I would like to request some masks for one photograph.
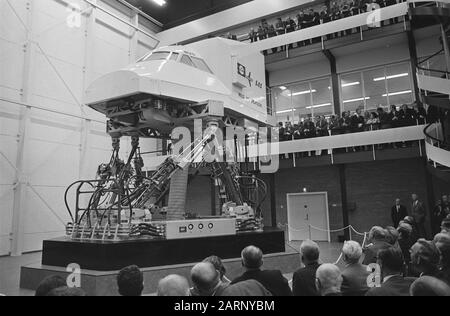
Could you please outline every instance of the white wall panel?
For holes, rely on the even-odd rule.
[[[80,4],[82,10],[89,7],[84,0],[11,0],[22,21],[27,24],[27,14],[32,13],[31,25],[32,53],[28,55],[23,51],[27,36],[26,30],[4,0],[0,0],[0,96],[4,101],[0,101],[0,149],[9,160],[0,155],[0,255],[8,254],[11,249],[10,234],[13,230],[14,191],[12,186],[17,180],[18,175],[8,161],[15,165],[19,159],[19,128],[22,118],[19,114],[26,104],[31,107],[30,119],[24,122],[26,133],[23,155],[23,167],[19,174],[23,189],[23,203],[20,208],[21,246],[23,252],[41,250],[43,239],[61,236],[64,232],[64,226],[69,220],[64,203],[64,193],[67,187],[82,176],[88,179],[95,178],[98,165],[109,161],[111,153],[111,139],[106,133],[105,116],[85,107],[86,120],[83,119],[79,104],[83,101],[84,89],[95,79],[109,72],[117,70],[129,64],[130,58],[131,37],[133,28],[119,20],[96,9],[95,13],[96,21],[91,16],[91,10],[86,10],[81,18],[79,27],[68,27],[67,18],[72,13],[68,8],[68,3]],[[131,24],[132,19],[130,9],[122,7],[115,0],[97,0],[98,5]],[[20,91],[26,84],[24,73],[30,76],[29,91],[22,96]],[[156,43],[145,35],[139,35],[141,42],[150,47]],[[130,150],[130,140],[122,140],[123,156]],[[85,144],[83,135],[87,133],[88,137]],[[154,33],[141,25],[146,32]],[[30,67],[25,66],[28,58]],[[27,10],[27,2],[32,5]]]

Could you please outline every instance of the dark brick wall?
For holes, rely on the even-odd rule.
[[[372,226],[377,225],[385,226],[392,225],[390,217],[390,210],[396,197],[400,197],[405,205],[410,210],[410,197],[413,192],[417,193],[428,207],[428,202],[425,174],[424,160],[415,158],[398,160],[347,164],[346,169],[348,200],[351,209],[350,214],[350,223],[359,231],[368,231]],[[341,192],[338,166],[319,166],[302,168],[282,169],[275,175],[277,224],[287,225],[287,194],[302,192],[304,187],[310,192],[328,192],[330,212],[330,225],[332,230],[343,228]],[[187,209],[202,215],[211,215],[210,188],[209,177],[199,176],[188,186]],[[264,225],[271,226],[271,201],[270,193],[263,205]],[[335,233],[331,235],[333,241],[337,241],[339,236],[344,233]],[[262,179],[269,185],[269,175],[261,175]],[[437,183],[438,187],[445,189],[444,184]]]
[[[427,205],[427,192],[425,174],[425,169],[423,161],[419,159],[407,159],[403,160],[398,160],[368,163],[352,164],[346,166],[348,195],[349,203],[354,203],[356,209],[350,213],[350,222],[358,231],[368,231],[373,225],[387,226],[392,224],[390,217],[390,210],[396,198],[400,198],[409,211],[411,207],[411,194],[414,192],[418,194],[423,202]]]

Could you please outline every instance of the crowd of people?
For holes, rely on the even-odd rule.
[[[448,196],[444,196],[434,211],[435,219],[442,219],[439,229],[433,240],[426,240],[423,226],[425,209],[414,193],[410,216],[398,198],[392,210],[392,219],[395,225],[384,228],[377,226],[373,227],[368,234],[367,243],[361,245],[355,241],[348,241],[344,243],[341,257],[344,264],[340,266],[335,263],[321,263],[321,248],[316,242],[309,240],[303,242],[300,247],[302,267],[295,271],[291,282],[278,270],[265,270],[262,250],[254,246],[248,246],[242,252],[241,258],[243,271],[240,276],[232,280],[227,277],[227,271],[221,259],[216,256],[209,257],[192,268],[189,279],[179,275],[170,275],[160,280],[157,287],[157,296],[232,297],[311,296],[450,296],[450,207]],[[118,294],[122,296],[141,296],[145,288],[143,272],[136,266],[130,266],[121,270],[117,277]],[[68,288],[64,277],[52,276],[42,281],[36,292],[36,296],[85,296],[85,292],[79,288]]]
[[[295,17],[278,18],[275,23],[271,24],[266,20],[262,20],[260,25],[256,29],[252,28],[246,38],[251,42],[261,41],[266,39],[304,29],[317,25],[322,24],[360,14],[366,12],[396,4],[404,0],[338,0],[336,1],[326,1],[324,6],[319,9],[312,8],[300,10]],[[355,31],[359,31],[359,29],[351,30],[352,29],[341,32],[338,32],[327,37],[329,39],[351,34]],[[320,39],[313,39],[297,43],[298,47],[304,46],[321,40]],[[237,40],[238,36],[229,33],[225,36],[230,39]],[[398,19],[392,19],[389,23],[396,23]],[[274,48],[271,52],[275,53],[279,50]],[[293,44],[288,47],[292,48]],[[281,50],[285,50],[282,46]]]

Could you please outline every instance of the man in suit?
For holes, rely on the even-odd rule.
[[[403,256],[401,250],[391,246],[390,248],[382,250],[378,253],[378,265],[380,266],[381,272],[382,284],[378,287],[372,288],[367,292],[366,296],[410,296],[410,287],[416,279],[414,278],[406,278],[403,276],[404,264]]]
[[[376,226],[371,229],[369,233],[369,239],[370,243],[364,251],[365,257],[363,263],[364,265],[368,265],[373,264],[377,262],[377,256],[379,251],[392,247],[387,241],[387,231],[381,227]]]
[[[273,296],[262,284],[255,280],[248,280],[226,287],[220,294],[221,297],[269,297]]]
[[[185,297],[190,296],[190,289],[189,282],[184,277],[177,275],[171,275],[159,281],[158,285],[157,296],[164,297]]]
[[[426,211],[423,203],[419,200],[419,196],[417,194],[413,194],[412,197],[412,215],[414,218],[417,227],[419,238],[426,238],[427,233],[426,232],[425,224],[426,218]]]
[[[407,208],[401,204],[401,200],[398,198],[397,198],[394,205],[391,210],[391,217],[395,228],[398,228],[400,221],[402,221],[408,214]]]
[[[411,260],[410,267],[408,275],[414,277],[431,276],[433,277],[437,275],[441,256],[439,250],[433,242],[423,239],[419,239],[411,248],[410,252],[411,254]]]
[[[308,240],[303,242],[300,249],[301,255],[301,260],[305,267],[295,272],[293,278],[293,292],[294,296],[307,296],[305,297],[319,296],[316,286],[316,274],[317,270],[320,266],[319,262],[320,252],[319,246],[314,241]]]
[[[353,241],[349,241],[345,243],[342,251],[343,255],[343,259],[346,264],[346,267],[342,273],[343,279],[343,283],[341,289],[343,296],[364,296],[369,289],[368,287],[367,280],[370,274],[367,267],[361,264],[360,260],[362,256],[362,248],[359,243]]]
[[[317,289],[321,296],[327,297],[338,296],[342,296],[341,287],[343,280],[341,272],[337,266],[333,264],[324,264],[319,267],[316,273],[316,285]]]
[[[248,280],[255,280],[262,284],[274,296],[293,296],[287,279],[283,277],[282,273],[278,270],[261,270],[263,263],[263,252],[258,248],[254,246],[249,246],[242,251],[242,264],[245,270],[244,274],[236,279],[231,283],[233,285]]]
[[[213,264],[208,262],[203,262],[196,265],[191,271],[191,279],[193,283],[194,287],[191,291],[191,296],[198,296],[209,297],[220,296],[227,287],[228,285],[223,283],[220,278],[220,272],[216,270]]]

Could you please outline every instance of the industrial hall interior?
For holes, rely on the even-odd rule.
[[[0,296],[109,296],[190,297],[188,301],[159,301],[169,311],[280,311],[277,297],[374,296],[450,296],[450,0],[0,0]],[[227,297],[228,304],[221,306],[215,298]]]

